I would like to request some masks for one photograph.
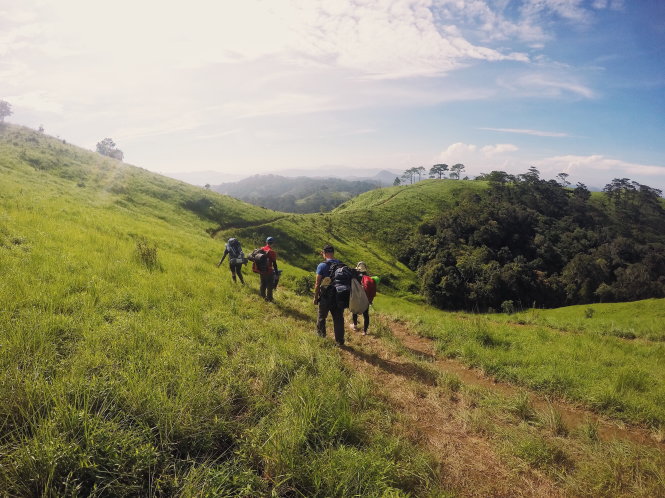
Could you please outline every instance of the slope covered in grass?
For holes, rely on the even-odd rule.
[[[364,260],[372,273],[382,277],[382,287],[384,292],[408,295],[419,292],[415,274],[397,260],[396,256],[420,222],[445,211],[457,202],[459,195],[470,195],[487,187],[485,182],[476,182],[445,180],[427,180],[411,186],[377,189],[361,194],[328,214],[287,215],[262,226],[231,228],[217,234],[223,238],[234,236],[259,244],[267,236],[275,236],[282,257],[294,265],[313,271],[320,260],[319,252],[324,243],[333,243],[337,257],[350,265]]]
[[[601,335],[607,335],[627,339],[644,339],[654,341],[665,342],[665,299],[649,299],[626,303],[597,303],[589,305],[580,305],[548,310],[531,310],[506,316],[505,321],[538,325],[543,325],[565,331],[583,331]]]
[[[165,495],[256,496],[260,495],[325,496],[424,494],[435,485],[429,461],[422,453],[391,433],[392,413],[372,395],[369,383],[347,372],[335,349],[314,335],[311,303],[286,289],[278,290],[278,303],[271,305],[258,298],[256,279],[250,274],[247,287],[232,285],[227,268],[215,269],[223,245],[205,232],[211,228],[265,222],[276,214],[123,165],[23,129],[4,126],[0,134],[0,400],[0,489],[10,495]],[[299,271],[284,264],[287,274]]]
[[[439,353],[480,369],[492,377],[526,387],[535,391],[580,403],[606,416],[663,431],[665,423],[665,342],[627,340],[612,333],[609,323],[630,323],[633,330],[661,335],[665,330],[661,317],[665,300],[649,300],[637,303],[621,303],[601,306],[594,305],[606,326],[587,327],[595,318],[577,321],[566,317],[577,317],[581,307],[529,312],[517,315],[478,315],[444,312],[416,303],[381,295],[377,300],[377,308],[398,319],[410,322],[418,333],[436,340]],[[627,308],[633,304],[638,312],[627,322]],[[553,327],[560,316],[566,328]]]

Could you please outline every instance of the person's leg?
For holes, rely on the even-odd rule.
[[[320,300],[318,305],[317,326],[317,334],[322,337],[326,337],[326,321],[329,310],[329,306],[325,299]]]
[[[267,295],[266,299],[269,301],[273,301],[274,278],[274,277],[273,273],[266,276],[266,287]]]
[[[235,284],[236,281],[236,265],[234,264],[230,264],[229,266],[231,273],[232,279]]]
[[[266,297],[266,280],[264,275],[260,274],[260,296],[265,299]]]
[[[236,272],[237,276],[242,284],[244,284],[244,280],[242,272],[242,263],[236,265]]]
[[[334,332],[336,342],[341,345],[344,345],[344,318],[343,314],[345,309],[336,307],[331,309],[331,313],[333,322]]]
[[[363,334],[365,334],[367,333],[370,322],[369,313],[369,307],[363,314],[364,321],[363,322]]]
[[[352,313],[352,326],[351,328],[355,331],[359,330],[358,329],[357,322],[358,324],[358,314],[354,313]]]

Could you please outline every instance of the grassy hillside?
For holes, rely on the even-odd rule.
[[[589,318],[584,317],[587,307],[578,306],[549,310],[535,310],[513,315],[494,314],[480,315],[449,313],[418,304],[383,296],[377,302],[377,307],[396,318],[409,321],[418,333],[435,340],[440,354],[449,358],[456,358],[469,366],[481,369],[493,378],[524,386],[535,391],[580,403],[607,416],[662,431],[665,427],[665,349],[665,323],[662,319],[665,299],[591,306],[598,311]],[[644,340],[625,339],[629,333]]]
[[[406,239],[421,221],[442,212],[457,202],[459,196],[470,195],[487,187],[484,182],[445,180],[427,180],[411,186],[377,189],[364,193],[345,203],[330,213],[303,215],[286,215],[263,226],[223,230],[218,236],[225,238],[233,236],[258,244],[269,235],[276,236],[279,256],[296,266],[313,270],[320,259],[319,252],[324,243],[329,242],[335,246],[338,258],[350,265],[365,260],[371,272],[382,277],[383,290],[401,295],[411,295],[418,290],[415,274],[396,259],[395,254],[404,244]]]
[[[431,308],[410,294],[415,275],[393,258],[401,239],[421,221],[486,188],[485,183],[445,180],[367,192],[328,214],[296,215],[265,210],[98,156],[26,129],[0,128],[0,418],[0,490],[10,496],[116,495],[123,496],[443,496],[442,483],[465,494],[504,489],[552,490],[564,495],[659,496],[665,486],[662,473],[665,393],[664,300],[537,310],[512,315],[448,313]],[[373,272],[384,276],[368,336],[352,336],[351,347],[341,351],[314,334],[315,311],[310,298],[293,293],[298,279],[312,278],[319,247],[332,241],[344,261],[365,260]],[[246,287],[233,284],[227,267],[215,268],[227,236],[239,236],[247,250],[274,235],[285,279],[272,305],[259,299],[257,277],[248,274]],[[551,405],[544,415],[535,413],[529,397],[557,400],[579,410],[592,410],[639,436],[632,442],[602,439],[593,420],[570,432]],[[521,393],[508,399],[488,381],[482,390],[444,369],[449,358],[519,388]],[[511,472],[480,477],[485,487],[476,487],[475,447]],[[431,354],[399,341],[415,334],[430,338]],[[469,467],[456,476],[450,462],[465,454]],[[414,426],[404,430],[409,410],[422,401]],[[552,488],[518,488],[534,480],[551,482]],[[448,431],[457,417],[463,433]],[[383,381],[395,377],[389,394]],[[404,386],[416,382],[412,398]]]
[[[248,275],[249,286],[233,287],[227,268],[215,269],[223,245],[206,234],[207,229],[267,221],[276,214],[109,160],[24,129],[5,127],[0,132],[0,317],[0,489],[12,496],[112,495],[311,496],[424,493],[435,488],[428,458],[391,432],[393,414],[372,395],[369,382],[347,372],[335,349],[314,335],[312,304],[287,290],[278,290],[278,302],[272,306],[257,298],[257,280]],[[287,274],[299,271],[285,265]]]

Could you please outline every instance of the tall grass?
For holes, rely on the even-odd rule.
[[[392,314],[409,320],[415,330],[422,330],[424,335],[435,338],[440,353],[445,356],[456,357],[467,364],[481,369],[494,377],[562,398],[578,401],[599,412],[620,420],[648,426],[657,431],[665,424],[665,350],[663,342],[630,341],[581,329],[573,333],[539,325],[499,323],[493,315],[487,316],[447,313],[418,304],[381,295],[376,301],[376,305]],[[635,322],[650,320],[650,315],[646,313]]]
[[[270,494],[300,496],[345,496],[367,494],[419,494],[436,489],[436,478],[428,457],[392,433],[386,407],[373,397],[368,383],[345,370],[335,349],[314,334],[314,311],[308,299],[296,295],[286,286],[278,289],[274,306],[258,298],[258,282],[249,274],[247,286],[233,285],[226,268],[214,268],[224,246],[209,236],[212,219],[185,206],[189,195],[195,206],[202,192],[126,167],[111,167],[106,162],[86,164],[90,155],[46,137],[37,137],[40,147],[32,149],[23,132],[0,136],[0,400],[0,490],[10,496],[112,495],[125,496],[261,496]],[[225,200],[213,205],[228,210],[229,218],[241,215],[244,205]],[[285,273],[300,277],[304,272],[283,264]],[[20,148],[28,151],[21,160]]]

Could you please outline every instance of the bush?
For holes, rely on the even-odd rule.
[[[296,279],[295,284],[294,290],[296,294],[303,296],[312,296],[312,285],[311,278],[307,276],[302,276]]]
[[[514,304],[512,300],[506,300],[502,302],[501,307],[502,312],[506,314],[512,314],[515,312],[515,308]]]
[[[151,271],[162,268],[157,257],[157,250],[156,246],[150,246],[144,238],[137,241],[135,254],[137,261]]]

